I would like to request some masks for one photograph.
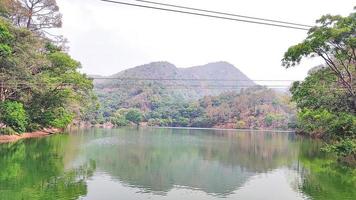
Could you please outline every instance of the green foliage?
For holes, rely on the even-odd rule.
[[[111,122],[115,125],[120,127],[121,126],[126,126],[130,123],[129,122],[126,118],[126,115],[128,111],[127,109],[120,109],[116,112],[115,112],[114,116],[111,118]]]
[[[141,112],[139,111],[141,110],[135,109],[129,109],[125,115],[125,119],[138,125],[139,125],[139,123],[143,120],[143,116]]]
[[[86,75],[79,72],[80,63],[76,61],[60,48],[42,37],[38,37],[37,32],[33,33],[25,29],[20,29],[15,27],[2,19],[0,19],[0,78],[0,101],[4,101],[9,100],[23,103],[29,118],[28,120],[31,125],[27,126],[28,130],[37,130],[38,126],[43,127],[49,126],[63,128],[69,124],[74,119],[79,120],[84,119],[88,119],[89,113],[95,113],[98,106],[92,90],[93,86],[92,81]],[[26,125],[20,127],[20,132],[25,131]],[[4,123],[9,126],[8,122]]]
[[[356,11],[346,17],[327,15],[323,16],[317,21],[317,25],[310,29],[307,37],[303,42],[289,48],[287,52],[285,53],[282,61],[283,65],[288,68],[299,64],[303,57],[308,57],[319,56],[324,60],[330,71],[337,79],[339,82],[337,88],[342,88],[346,93],[348,98],[350,98],[352,111],[355,112],[356,108],[356,97],[355,82],[356,68],[355,64],[356,56],[355,52],[356,44],[355,34],[356,32]]]
[[[10,127],[2,127],[4,128],[0,128],[0,135],[13,135],[18,133],[13,129]]]
[[[306,133],[312,136],[322,137],[332,139],[344,138],[348,138],[355,137],[356,129],[356,116],[348,113],[333,113],[323,109],[311,110],[313,109],[302,109],[298,114],[298,127],[299,131]]]
[[[325,61],[327,68],[322,67],[311,72],[304,82],[295,82],[291,88],[292,98],[300,109],[298,116],[298,127],[299,131],[305,134],[326,139],[327,143],[332,144],[326,148],[332,152],[336,152],[341,158],[351,154],[355,157],[354,144],[354,139],[356,136],[356,93],[355,84],[356,67],[355,63],[356,57],[355,51],[356,45],[355,32],[356,34],[356,13],[352,12],[348,17],[327,15],[323,16],[317,21],[317,25],[309,30],[307,38],[301,43],[291,47],[286,52],[282,61],[283,65],[288,68],[299,64],[303,57],[308,57],[319,56]]]
[[[26,128],[26,129],[28,132],[32,132],[40,130],[42,127],[40,124],[34,123],[29,123]]]
[[[352,155],[356,155],[356,139],[352,139],[354,140],[342,140],[333,144],[327,144],[323,149],[323,151],[328,152],[336,153],[339,157],[346,157]]]
[[[5,102],[0,104],[0,122],[1,122],[15,130],[17,132],[21,133],[26,131],[26,127],[28,123],[28,118],[26,112],[22,103],[11,101],[7,101]]]
[[[48,111],[43,113],[42,118],[42,124],[44,124],[46,126],[57,128],[65,128],[72,122],[73,118],[73,114],[69,112],[62,107],[58,107],[60,108],[55,108],[54,110]]]
[[[252,88],[240,93],[233,92],[225,93],[218,96],[207,96],[197,100],[185,100],[166,97],[154,96],[148,95],[144,101],[136,106],[145,117],[145,119],[149,126],[191,127],[201,127],[208,128],[212,127],[233,128],[268,128],[289,129],[288,125],[293,123],[295,107],[289,103],[289,98],[266,88]],[[111,122],[118,126],[126,126],[128,121],[126,114],[131,109],[120,109],[112,114],[108,113]],[[265,117],[269,118],[269,123],[265,123]],[[240,121],[241,125],[235,124],[236,121]],[[129,103],[125,103],[125,107]],[[135,96],[130,98],[136,98]]]
[[[327,109],[336,112],[351,112],[352,108],[352,100],[348,98],[347,94],[339,86],[337,81],[337,77],[330,69],[321,67],[323,68],[315,69],[309,75],[303,82],[294,82],[290,90],[292,94],[292,100],[296,103],[299,108],[320,109],[318,108]]]
[[[4,22],[0,19],[0,58],[2,58],[10,55],[12,50],[12,49],[10,46],[10,44],[13,39],[13,35],[12,35],[7,27],[6,23]]]

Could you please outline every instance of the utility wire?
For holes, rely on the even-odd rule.
[[[145,8],[150,9],[166,11],[171,12],[200,16],[214,18],[227,20],[234,21],[263,25],[278,27],[287,28],[293,29],[300,30],[308,31],[310,29],[306,28],[298,27],[294,26],[277,24],[272,23],[260,22],[256,21],[239,19],[227,17],[220,16],[208,14],[199,13],[186,11],[171,9],[159,7],[145,5],[139,4],[130,3],[118,1],[108,0],[100,0],[100,1],[109,3],[125,5],[129,6]]]
[[[274,80],[252,79],[207,79],[181,78],[145,78],[125,77],[126,78],[119,77],[88,77],[88,79],[95,80],[109,80],[128,81],[132,80],[137,81],[205,81],[205,82],[209,81],[228,82],[251,82],[249,81],[256,82],[285,82],[304,81],[302,80]],[[29,80],[33,78],[31,78],[19,77],[13,78],[13,77],[6,80],[7,81],[25,80]],[[4,78],[2,77],[0,76],[0,78]]]
[[[275,20],[263,18],[254,17],[243,15],[229,13],[217,11],[203,9],[195,8],[184,6],[177,5],[164,3],[156,2],[152,1],[140,0],[135,0],[135,1],[157,5],[173,7],[178,8],[191,10],[205,12],[216,14],[218,14],[230,16],[244,18],[256,20],[278,23],[292,25],[301,26],[309,28],[311,28],[314,26],[302,24],[298,23]]]
[[[124,78],[116,77],[118,78],[112,77],[114,78],[108,77],[89,77],[89,79],[98,80],[130,80],[141,81],[139,80],[146,81],[216,81],[227,82],[231,81],[242,82],[258,81],[263,82],[287,82],[302,81],[300,80],[258,80],[240,79],[184,79],[166,78]]]

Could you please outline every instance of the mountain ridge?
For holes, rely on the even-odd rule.
[[[87,76],[94,78],[121,78],[125,75],[125,78],[148,78],[146,77],[155,78],[169,78],[174,77],[184,79],[202,79],[204,76],[206,80],[208,78],[217,79],[217,76],[222,77],[219,79],[226,80],[242,80],[247,81],[252,80],[240,70],[232,64],[228,62],[224,61],[209,62],[208,64],[200,65],[184,68],[179,67],[167,61],[156,61],[126,69],[108,76],[93,74]],[[208,70],[209,74],[201,74],[203,70]],[[165,74],[161,74],[162,70],[171,73]],[[138,75],[136,71],[147,72],[146,74],[139,73]],[[135,72],[135,74],[132,73]],[[224,75],[224,77],[221,76]]]

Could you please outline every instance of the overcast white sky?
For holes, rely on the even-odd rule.
[[[294,80],[303,79],[309,69],[317,64],[320,60],[308,60],[298,67],[286,70],[281,65],[281,58],[288,47],[304,39],[306,35],[305,31],[280,28],[187,15],[166,12],[105,3],[98,0],[57,0],[63,15],[63,27],[60,32],[69,40],[70,54],[82,63],[84,72],[90,74],[110,75],[125,69],[154,61],[168,61],[179,67],[188,67],[216,61],[226,61],[233,64],[252,79],[289,79]],[[313,25],[315,20],[326,13],[348,15],[356,4],[355,0],[232,0],[153,0],[161,2],[234,13],[251,16],[281,20]],[[120,0],[123,1],[132,2],[135,0]]]

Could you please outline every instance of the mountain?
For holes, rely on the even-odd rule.
[[[237,68],[231,64],[227,62],[216,62],[214,63],[210,63],[205,65],[192,67],[188,68],[183,68],[179,70],[183,72],[183,73],[191,76],[197,79],[209,79],[228,80],[237,80],[246,81],[245,83],[249,85],[254,85],[253,81],[252,81],[244,74]]]
[[[153,62],[151,63],[131,68],[109,76],[103,76],[91,75],[94,79],[95,91],[103,108],[104,117],[108,117],[115,111],[121,108],[129,108],[133,107],[138,108],[145,113],[151,111],[154,107],[163,103],[188,101],[197,100],[205,96],[215,96],[222,93],[233,92],[239,93],[242,87],[252,87],[257,85],[232,64],[225,62],[215,62],[204,65],[187,68],[178,68],[174,65],[168,62]]]
[[[226,62],[217,62],[204,65],[187,68],[178,68],[174,65],[168,62],[154,62],[129,69],[107,77],[99,77],[102,78],[107,78],[107,80],[99,79],[95,79],[95,84],[96,88],[105,89],[115,88],[117,87],[129,85],[131,87],[156,85],[171,91],[173,93],[178,93],[182,95],[187,98],[191,98],[196,99],[208,95],[217,95],[223,92],[235,91],[239,91],[241,87],[250,87],[255,86],[255,83],[251,80],[237,68],[231,64]],[[91,76],[95,78],[99,76]]]
[[[142,114],[141,120],[149,126],[207,127],[224,128],[272,128],[287,129],[294,124],[294,106],[288,104],[288,97],[273,90],[257,85],[233,65],[226,62],[216,62],[188,68],[179,68],[168,62],[154,62],[122,71],[110,76],[91,76],[94,80],[95,90],[101,105],[100,111],[92,115],[96,119],[89,119],[94,123],[110,122],[118,126],[127,125],[129,120],[128,113]]]

